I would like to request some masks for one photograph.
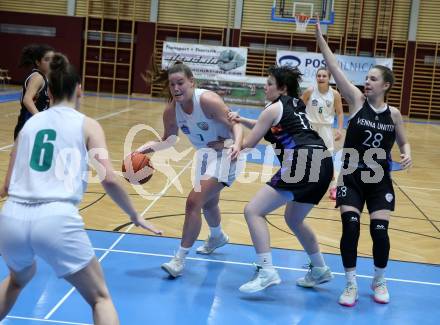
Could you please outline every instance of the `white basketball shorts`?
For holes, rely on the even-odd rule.
[[[32,265],[36,254],[46,261],[54,270],[58,277],[65,277],[73,274],[86,267],[95,255],[91,243],[85,230],[83,221],[75,205],[67,202],[33,203],[19,203],[8,199],[3,206],[0,216],[0,251],[7,265],[13,270],[18,272]]]
[[[328,150],[333,154],[334,150],[334,137],[333,133],[332,126],[331,124],[324,124],[310,123],[312,124],[312,128],[316,131],[323,140]]]

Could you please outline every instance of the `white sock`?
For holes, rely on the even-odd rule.
[[[264,268],[273,268],[272,261],[272,256],[271,252],[269,252],[265,253],[257,254],[257,264],[263,267]]]
[[[310,254],[309,256],[311,263],[313,267],[323,267],[326,265],[322,255],[321,252],[316,252],[318,253]]]
[[[381,268],[375,267],[375,273],[374,278],[376,279],[383,278],[384,276],[385,268]]]
[[[356,276],[356,270],[352,270],[354,271],[349,271],[347,272],[346,270],[345,275],[347,282],[350,282],[356,285],[357,285]]]
[[[222,228],[220,224],[219,226],[215,227],[210,227],[210,236],[214,238],[216,238],[220,237],[222,233]]]
[[[181,259],[187,258],[186,257],[189,252],[191,248],[185,248],[181,246],[180,246],[175,256]]]

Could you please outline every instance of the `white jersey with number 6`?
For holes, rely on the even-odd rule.
[[[84,115],[71,107],[63,106],[54,106],[49,109],[33,116],[25,125],[19,134],[16,157],[8,191],[10,197],[13,201],[30,203],[58,201],[67,201],[77,204],[81,200],[87,184],[87,151],[83,133]]]
[[[332,125],[333,123],[335,114],[333,89],[330,86],[329,89],[326,93],[322,93],[319,91],[317,86],[315,86],[311,94],[306,106],[306,110],[307,118],[314,124],[321,124]]]

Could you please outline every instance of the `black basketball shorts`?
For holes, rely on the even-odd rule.
[[[336,207],[343,205],[351,206],[357,208],[361,213],[366,202],[369,213],[370,213],[380,210],[387,210],[394,211],[395,205],[395,195],[390,174],[389,172],[385,172],[384,176],[380,181],[373,183],[369,183],[365,181],[365,175],[362,177],[361,171],[367,171],[358,169],[351,174],[345,175],[341,175],[343,183],[338,182],[336,201]]]

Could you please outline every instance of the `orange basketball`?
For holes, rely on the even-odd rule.
[[[125,179],[129,182],[133,184],[144,184],[150,180],[154,171],[154,168],[148,156],[144,154],[136,152],[134,152],[127,156],[124,160],[122,166],[122,172]]]

